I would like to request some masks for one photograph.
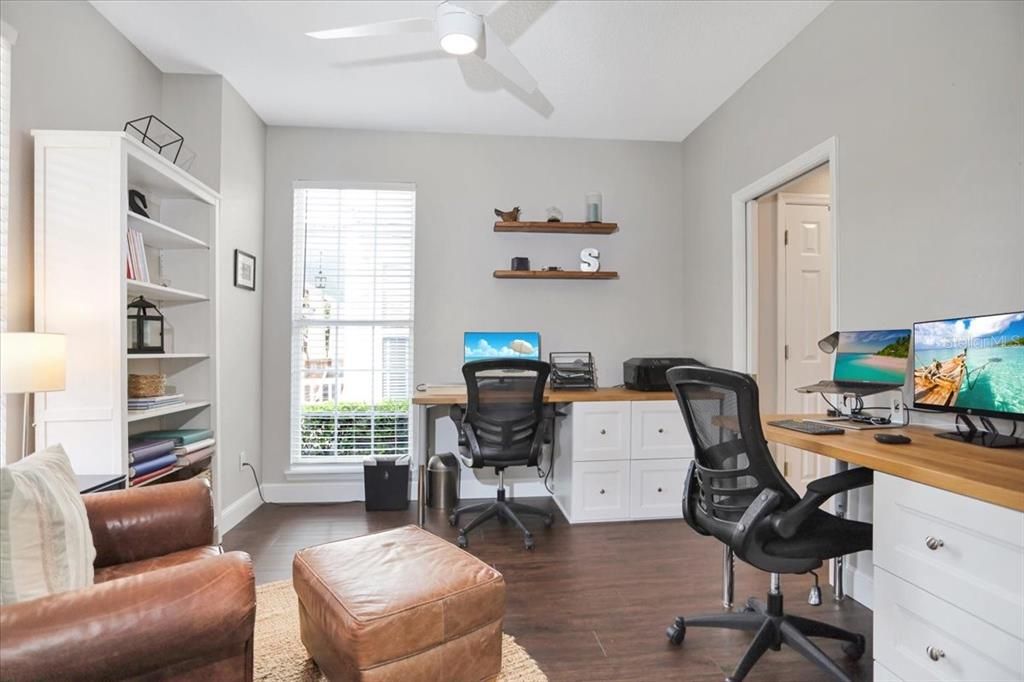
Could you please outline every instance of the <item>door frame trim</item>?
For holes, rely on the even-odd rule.
[[[781,192],[777,194],[775,223],[776,227],[776,302],[776,347],[782,350],[786,341],[786,316],[788,303],[786,271],[787,261],[787,253],[784,241],[784,212],[788,206],[831,206],[830,196],[822,194]],[[786,360],[783,354],[778,354],[776,358],[776,405],[784,412],[786,393],[785,370]],[[756,344],[760,331],[759,320],[750,331],[756,349]],[[755,365],[758,353],[754,352]],[[831,233],[831,210],[829,221]],[[830,248],[834,248],[834,244],[830,244]]]
[[[838,288],[839,274],[838,244],[840,207],[838,192],[838,138],[833,136],[736,192],[731,196],[732,214],[732,292],[733,368],[740,372],[757,373],[756,337],[757,323],[756,216],[749,220],[750,202],[825,163],[829,163],[832,240],[831,327],[838,330],[839,310]]]

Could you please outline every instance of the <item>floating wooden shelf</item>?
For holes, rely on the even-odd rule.
[[[207,359],[211,356],[205,353],[127,353],[127,361],[138,360],[196,360]]]
[[[603,280],[618,279],[618,273],[614,271],[606,271],[588,272],[567,270],[559,271],[528,271],[496,270],[493,274],[494,278],[505,279],[551,279],[574,280]]]
[[[494,232],[545,233],[572,234],[587,234],[606,235],[618,231],[618,223],[566,222],[550,222],[544,221],[522,222],[505,222],[499,221],[494,224]]]

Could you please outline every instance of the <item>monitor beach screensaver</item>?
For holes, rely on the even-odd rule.
[[[518,358],[540,360],[540,337],[538,332],[465,332],[464,337],[464,362],[505,358]]]
[[[914,381],[915,403],[919,404],[993,411],[1014,414],[1024,414],[1024,312],[921,323],[915,325],[915,364]]]

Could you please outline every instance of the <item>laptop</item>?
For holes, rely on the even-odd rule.
[[[837,348],[832,381],[823,381],[796,389],[803,393],[827,393],[842,394],[849,393],[864,395],[902,387],[905,381],[909,359],[911,333],[909,329],[875,330],[851,332],[840,332]]]

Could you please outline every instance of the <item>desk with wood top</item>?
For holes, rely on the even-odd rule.
[[[1024,511],[1024,450],[987,448],[936,437],[937,429],[915,425],[881,431],[848,429],[841,435],[815,435],[769,425],[769,422],[784,419],[811,419],[825,417],[806,415],[769,415],[762,418],[764,435],[767,441],[790,446],[898,477],[1018,511]],[[876,433],[901,434],[912,438],[912,443],[895,445],[879,443],[874,438]]]
[[[435,423],[438,418],[447,416],[449,406],[466,404],[466,391],[464,386],[455,385],[444,387],[435,387],[416,392],[413,397],[413,465],[419,476],[418,488],[417,515],[419,525],[423,525],[425,514],[425,467],[435,447]],[[639,391],[618,387],[609,387],[590,390],[554,390],[546,388],[543,401],[548,404],[562,404],[590,402],[624,402],[675,401],[673,393],[669,391]],[[717,393],[708,396],[719,397]]]

